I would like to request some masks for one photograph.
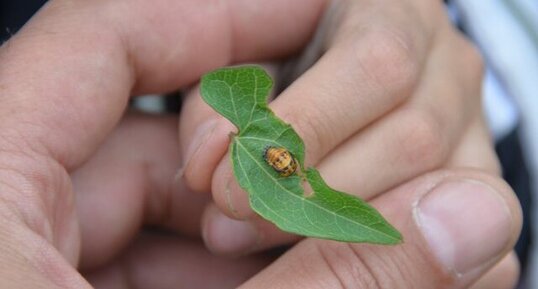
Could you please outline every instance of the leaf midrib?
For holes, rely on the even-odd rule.
[[[290,191],[284,187],[270,174],[269,174],[256,158],[252,155],[240,141],[240,137],[236,137],[235,140],[244,150],[251,158],[262,170],[265,174],[269,176],[274,182],[286,192],[295,198],[300,199],[322,210],[331,214],[335,217],[340,217],[345,220],[349,221],[349,222],[358,226],[367,229],[364,231],[374,232],[372,233],[380,234],[387,237],[392,240],[397,240],[392,236],[380,231],[372,229],[366,225],[361,224],[356,222],[352,219],[341,215],[337,215],[336,213],[329,210],[317,204],[318,203],[311,202],[307,199],[297,195]],[[267,204],[262,200],[261,202],[267,207]],[[247,175],[246,171],[241,167],[246,176]],[[282,217],[281,217],[289,222],[291,221],[287,219]],[[261,140],[268,140],[266,139],[260,139]]]
[[[246,123],[250,123],[252,122],[252,118],[256,107],[258,104],[257,98],[258,90],[258,78],[253,72],[254,81],[255,83],[253,96],[254,98],[254,103],[251,110],[249,118],[249,121]]]

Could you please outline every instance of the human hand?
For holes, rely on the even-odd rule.
[[[270,263],[269,256],[260,255],[232,260],[210,254],[200,239],[200,216],[210,196],[192,193],[175,177],[179,161],[177,130],[177,116],[154,116],[131,112],[127,114],[93,156],[71,175],[76,195],[76,208],[81,230],[80,269],[87,280],[97,288],[118,288],[132,286],[139,288],[176,288],[180,285],[189,288],[233,288]],[[143,225],[151,228],[141,231]]]
[[[211,256],[196,242],[188,239],[199,236],[199,217],[208,197],[189,193],[181,183],[174,182],[180,160],[177,135],[177,119],[128,114],[118,126],[131,95],[169,91],[193,83],[204,73],[220,66],[239,62],[278,58],[298,51],[310,36],[323,7],[321,1],[238,1],[231,2],[171,1],[57,1],[51,1],[17,34],[0,48],[0,216],[0,284],[5,288],[90,288],[89,284],[76,270],[77,265],[98,288],[165,288],[181,286],[188,288],[231,287],[255,272],[268,262],[267,258],[249,257],[237,262]],[[151,225],[169,234],[146,233],[136,238],[141,225]]]
[[[396,248],[372,247],[361,245],[333,244],[327,241],[305,240],[283,258],[267,270],[269,279],[257,278],[271,283],[252,283],[258,286],[296,284],[302,288],[314,287],[323,278],[304,273],[309,280],[300,280],[291,269],[288,278],[278,278],[282,283],[274,281],[276,272],[284,274],[284,268],[304,268],[318,272],[327,270],[327,263],[337,273],[322,276],[334,281],[340,277],[339,269],[343,270],[348,285],[368,279],[385,284],[380,288],[431,288],[441,281],[460,289],[475,280],[509,252],[519,232],[519,207],[510,190],[498,180],[499,168],[482,118],[480,105],[481,63],[478,54],[451,26],[440,3],[424,1],[348,1],[342,2],[332,23],[334,31],[325,41],[327,50],[321,59],[277,98],[271,105],[277,115],[292,124],[306,142],[306,163],[318,167],[329,184],[338,189],[369,199],[404,232],[405,244]],[[205,243],[215,252],[226,254],[243,254],[296,241],[299,237],[284,233],[254,214],[249,207],[246,195],[235,182],[226,153],[229,133],[234,128],[207,107],[194,89],[186,100],[180,122],[180,140],[185,163],[183,174],[189,186],[198,191],[212,191],[215,202],[220,211],[211,205],[206,210],[203,227]],[[446,205],[428,209],[440,226],[433,232],[422,233],[418,226],[422,200],[438,191]],[[406,285],[389,285],[403,277],[392,271],[372,271],[354,278],[352,272],[380,267],[380,262],[401,271],[409,267],[413,280],[402,279]],[[517,277],[516,263],[511,255],[498,267],[511,276],[495,284],[509,287]],[[323,257],[347,253],[352,257],[342,260]],[[493,205],[500,196],[499,191],[504,208]],[[425,276],[412,275],[426,272]]]

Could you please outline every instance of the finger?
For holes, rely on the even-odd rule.
[[[258,216],[252,216],[245,220],[236,220],[226,215],[221,210],[215,210],[212,206],[204,211],[202,225],[205,243],[213,252],[228,255],[242,255],[269,248],[298,241],[301,237],[283,232],[275,226]],[[444,167],[451,168],[476,168],[499,176],[499,165],[490,138],[480,115],[476,115],[475,120],[466,131],[460,143]],[[373,194],[368,194],[367,188],[371,188],[367,181],[362,185],[353,187],[348,185],[349,179],[368,179],[361,176],[367,172],[350,167],[359,162],[354,157],[361,154],[365,147],[357,144],[355,150],[348,152],[348,158],[343,157],[332,163],[322,162],[319,168],[329,184],[333,185],[343,191],[356,194],[367,199],[371,198]],[[231,194],[227,206],[234,209],[234,212],[248,212],[250,208],[247,202],[241,201],[248,196],[239,188],[232,184],[230,190]],[[376,172],[383,171],[387,175],[390,170],[388,166],[382,170],[375,169]],[[375,156],[383,164],[382,156]],[[383,148],[383,141],[378,142]],[[410,170],[413,164],[409,163]],[[347,177],[347,182],[342,176]],[[375,180],[373,175],[370,180]]]
[[[85,274],[89,281],[96,289],[149,288],[155,289],[176,288],[234,288],[256,273],[268,264],[272,258],[260,255],[237,259],[228,259],[212,255],[200,243],[171,236],[162,236],[145,234],[141,237],[115,262],[100,269]]]
[[[217,165],[227,148],[226,144],[229,140],[229,135],[222,135],[222,138],[218,139],[213,138],[211,142],[207,142],[209,135],[214,131],[217,124],[221,122],[229,127],[229,132],[235,130],[232,124],[217,115],[213,109],[202,100],[199,90],[199,86],[196,86],[188,92],[182,104],[182,110],[180,114],[180,124],[179,128],[180,148],[182,155],[182,168],[178,176],[186,180],[199,180],[209,184],[209,180],[204,180],[191,174],[201,172],[205,175],[212,173],[208,170],[213,168]],[[264,63],[260,64],[268,73],[271,77],[275,78],[277,67],[274,63]],[[191,182],[189,186],[197,191],[202,191],[205,189]],[[196,155],[194,162],[189,161],[193,155]],[[270,99],[274,98],[273,91],[269,98]],[[203,150],[201,145],[205,143]],[[209,192],[209,189],[203,192]]]
[[[411,99],[391,113],[378,120],[351,137],[322,159],[318,167],[333,187],[369,199],[419,174],[439,167],[444,164],[474,115],[479,114],[479,79],[481,75],[480,59],[475,50],[461,38],[452,33],[433,49],[424,70],[423,76]],[[246,195],[230,176],[229,158],[227,156],[215,170],[213,189],[215,202],[228,216],[243,219],[250,218],[253,214],[249,207]],[[466,66],[470,67],[463,74],[460,70]],[[313,118],[324,119],[323,114]]]
[[[519,271],[519,262],[514,252],[513,251],[505,257],[474,284],[470,289],[512,289],[516,287],[518,281]]]
[[[237,220],[227,216],[213,204],[208,204],[204,211],[202,219],[202,234],[205,245],[212,252],[218,255],[222,255],[234,257],[240,256],[244,256],[279,245],[293,243],[303,238],[297,235],[287,233],[280,230],[273,224],[257,216],[247,220]]]
[[[321,162],[319,169],[335,188],[355,194],[365,199],[370,199],[391,188],[422,173],[441,167],[453,153],[453,148],[457,147],[473,119],[481,117],[479,80],[482,74],[480,58],[473,47],[460,37],[451,33],[434,48],[428,60],[421,82],[411,100],[391,114],[370,126],[348,140]],[[466,142],[482,139],[479,144],[485,144],[483,139],[485,127],[478,126],[473,130],[482,132]],[[482,156],[489,157],[488,161],[495,159],[494,155],[483,155],[470,156],[468,163]],[[462,66],[467,68],[462,72]],[[438,67],[445,67],[441,71]]]
[[[356,244],[309,239],[303,241],[262,272],[244,284],[241,288],[386,288],[466,288],[510,252],[517,239],[521,225],[521,213],[519,205],[510,187],[498,178],[474,171],[439,171],[416,179],[376,198],[372,203],[403,233],[404,241],[400,246],[383,246]]]
[[[90,160],[72,174],[74,189],[77,194],[77,211],[80,221],[82,241],[81,252],[81,267],[92,268],[103,264],[121,252],[135,235],[143,224],[160,226],[191,237],[200,236],[200,217],[209,196],[192,194],[175,178],[179,165],[179,159],[176,117],[164,117],[136,114],[129,114]]]
[[[342,9],[350,9],[353,16],[342,24],[342,29],[334,39],[330,48],[313,67],[283,92],[270,106],[280,118],[292,125],[306,144],[306,165],[316,164],[328,152],[353,133],[387,112],[405,100],[409,95],[421,70],[429,40],[421,37],[429,33],[421,31],[420,25],[409,26],[405,9],[400,10],[392,9],[376,9],[384,3],[379,1],[369,2],[365,6],[352,5],[350,0]],[[208,119],[200,118],[196,124],[197,133],[187,137],[196,149],[190,150],[204,153],[185,156],[185,178],[191,188],[198,191],[209,191],[211,176],[215,176],[215,183],[222,184],[228,181],[218,179],[227,174],[223,171],[230,168],[216,169],[214,165],[222,156],[230,129],[230,124],[219,117],[216,125],[213,117]],[[218,195],[224,188],[215,184],[213,192]],[[379,17],[370,17],[373,12]],[[202,101],[193,99],[193,104]],[[413,29],[404,29],[400,27],[413,27]]]

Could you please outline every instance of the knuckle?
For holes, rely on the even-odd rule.
[[[368,30],[355,41],[357,63],[363,70],[366,75],[377,85],[385,88],[391,92],[409,91],[411,87],[415,84],[418,77],[419,66],[418,61],[414,55],[410,38],[400,31],[385,29]]]
[[[467,96],[474,97],[478,100],[480,99],[481,93],[480,92],[485,69],[484,61],[480,52],[477,47],[473,45],[470,41],[454,31],[447,40],[454,49],[451,49],[450,55],[451,59],[454,59],[453,70],[457,73],[456,78],[463,84],[461,87]],[[475,104],[479,105],[479,101],[476,101]]]
[[[401,154],[406,163],[425,169],[431,169],[437,167],[447,158],[448,154],[441,128],[436,118],[432,115],[422,111],[412,111],[405,113],[400,123],[401,125],[400,129],[396,131],[396,142],[402,150]]]
[[[468,71],[473,79],[479,79],[483,76],[484,70],[484,61],[481,54],[477,48],[467,40],[463,40],[462,50],[458,50],[461,52],[461,56],[464,62],[468,67]]]

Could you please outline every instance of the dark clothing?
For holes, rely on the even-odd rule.
[[[44,0],[0,0],[0,43],[2,43],[8,39],[12,35],[18,31],[24,24],[46,1]]]

